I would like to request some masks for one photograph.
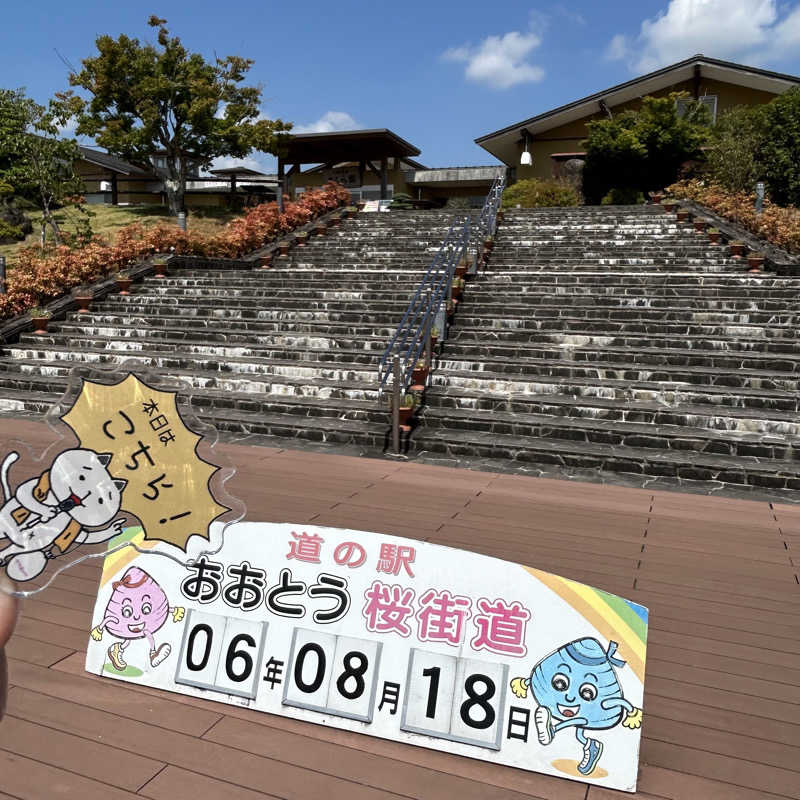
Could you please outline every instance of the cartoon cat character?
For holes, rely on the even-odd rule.
[[[122,533],[125,519],[112,521],[120,510],[122,493],[128,481],[111,477],[107,469],[112,457],[111,453],[100,453],[87,449],[70,449],[59,454],[40,476],[24,482],[12,494],[9,483],[9,469],[20,458],[17,452],[8,453],[0,468],[0,478],[4,495],[4,504],[0,510],[0,545],[5,538],[11,542],[0,554],[0,567],[5,567],[9,578],[22,582],[35,578],[44,570],[47,560],[63,553],[72,545],[97,544]]]
[[[533,668],[528,678],[518,677],[511,681],[511,688],[516,697],[525,698],[530,687],[538,706],[534,715],[538,739],[541,745],[549,745],[560,730],[572,728],[583,751],[583,757],[576,767],[582,775],[591,775],[603,751],[603,744],[600,740],[588,737],[586,731],[607,730],[621,723],[625,728],[636,729],[641,726],[642,711],[625,699],[615,671],[627,663],[615,656],[618,643],[611,641],[606,649],[594,638],[584,637],[564,645],[538,662]]]
[[[121,640],[112,644],[108,649],[108,656],[114,668],[121,672],[126,669],[127,663],[124,658],[124,651],[133,640],[147,639],[151,666],[156,667],[170,655],[171,645],[165,642],[157,646],[153,635],[161,629],[166,621],[168,614],[172,615],[173,622],[181,622],[186,611],[182,606],[170,607],[164,590],[147,572],[133,565],[124,574],[121,579],[112,583],[112,594],[104,613],[103,620],[90,632],[94,641],[100,641],[104,631]]]

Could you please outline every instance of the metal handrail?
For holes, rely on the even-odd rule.
[[[457,217],[453,221],[444,240],[410,302],[404,315],[378,365],[379,392],[383,390],[392,375],[393,384],[399,380],[400,392],[404,394],[410,384],[414,366],[418,361],[430,338],[431,332],[441,314],[442,303],[451,300],[452,281],[459,261],[465,256],[470,244],[470,217]],[[400,374],[395,376],[394,356],[400,359]]]
[[[482,242],[489,236],[495,236],[497,225],[497,216],[506,182],[506,173],[504,169],[494,180],[478,219],[473,228],[473,233],[471,245],[475,253],[474,271],[476,271]]]

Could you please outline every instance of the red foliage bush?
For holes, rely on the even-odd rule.
[[[762,214],[757,214],[755,210],[755,194],[733,193],[714,184],[695,179],[688,181],[681,181],[667,188],[667,193],[677,199],[683,198],[692,200],[704,206],[725,218],[740,225],[757,236],[792,253],[800,253],[800,209],[792,206],[782,207],[774,204],[765,197]]]
[[[62,246],[43,256],[37,248],[23,248],[14,269],[9,271],[6,295],[0,295],[0,318],[10,317],[61,296],[75,286],[96,281],[158,252],[226,258],[235,258],[262,247],[284,234],[310,221],[315,217],[349,202],[350,192],[337,184],[331,183],[320,189],[305,192],[298,200],[284,203],[284,212],[280,214],[276,202],[261,204],[226,225],[221,232],[212,236],[205,236],[180,230],[176,225],[161,225],[148,229],[137,223],[121,228],[112,244],[96,239],[82,247],[74,249]]]

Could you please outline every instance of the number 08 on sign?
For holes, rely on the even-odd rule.
[[[223,548],[213,557],[203,556],[184,565],[160,556],[160,543],[141,553],[131,549],[109,554],[105,563],[87,655],[87,670],[103,676],[247,707],[301,720],[618,789],[634,791],[637,777],[648,610],[622,598],[540,571],[480,555],[374,533],[266,523],[240,523],[226,529]]]

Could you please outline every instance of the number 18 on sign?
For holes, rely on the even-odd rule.
[[[372,533],[267,523],[240,523],[226,529],[224,547],[213,557],[202,556],[185,566],[159,556],[159,544],[144,552],[110,553],[105,562],[87,654],[87,670],[103,676],[248,707],[262,711],[617,789],[635,791],[641,721],[648,610],[622,598],[537,570],[475,554]]]

